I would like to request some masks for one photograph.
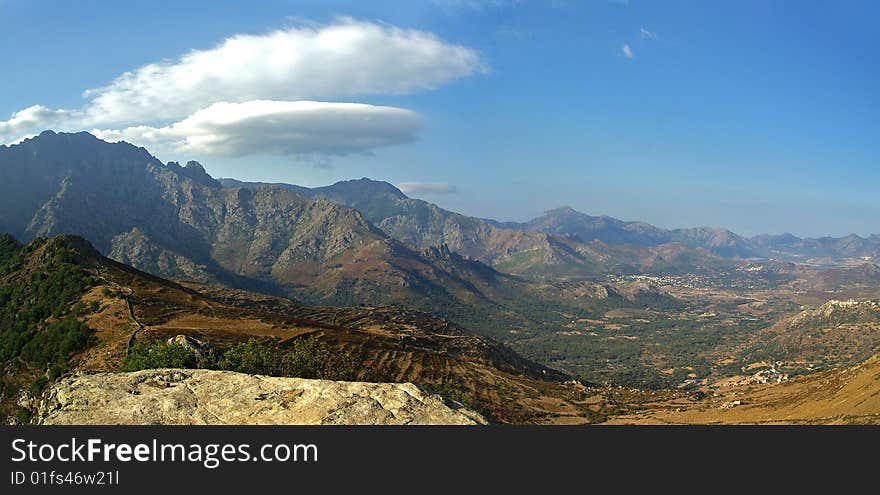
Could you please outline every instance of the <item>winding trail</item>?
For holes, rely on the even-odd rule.
[[[137,335],[139,331],[143,329],[143,325],[139,322],[135,316],[132,305],[129,299],[133,296],[134,292],[133,288],[128,288],[129,292],[125,299],[131,320],[136,324],[136,329],[132,333],[129,338],[127,345],[126,353],[126,357],[129,355],[134,344]]]

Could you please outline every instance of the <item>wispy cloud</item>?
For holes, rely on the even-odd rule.
[[[418,194],[422,193],[437,194],[450,194],[455,193],[458,191],[457,187],[451,184],[445,183],[408,182],[402,182],[395,185],[402,191],[407,194]]]
[[[633,59],[634,58],[634,54],[630,46],[631,45],[624,43],[621,48],[621,52],[625,57],[629,59]]]
[[[659,38],[656,32],[654,31],[649,30],[643,27],[641,28],[640,29],[640,38],[644,40],[658,40]]]

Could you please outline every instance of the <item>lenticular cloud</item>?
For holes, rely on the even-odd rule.
[[[65,130],[93,129],[99,137],[196,153],[234,156],[255,153],[292,154],[306,153],[343,154],[368,151],[376,147],[413,141],[423,119],[409,110],[385,106],[317,101],[373,95],[397,95],[437,88],[461,78],[488,70],[486,64],[475,50],[441,40],[432,33],[342,17],[330,25],[308,24],[259,35],[234,35],[211,49],[193,50],[176,59],[152,63],[122,74],[105,86],[85,91],[86,104],[78,110],[53,109],[36,105],[13,114],[7,122],[0,121],[0,138],[7,140],[50,127]]]
[[[144,145],[155,143],[171,146],[178,151],[204,155],[236,156],[261,153],[284,155],[322,153],[333,155],[366,152],[374,148],[413,141],[422,124],[422,118],[414,112],[400,108],[351,103],[335,103],[308,101],[283,101],[258,100],[240,103],[220,102],[198,111],[188,118],[164,127],[137,126],[119,130],[92,130],[96,136],[111,141],[123,140]]]

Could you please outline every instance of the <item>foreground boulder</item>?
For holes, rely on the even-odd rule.
[[[487,423],[481,415],[436,395],[427,393],[410,383],[382,383],[344,382],[261,376],[222,371],[162,369],[123,373],[80,374],[62,379],[47,390],[40,405],[36,421],[40,424],[154,424],[177,425],[214,424],[388,425],[429,424],[470,425]]]

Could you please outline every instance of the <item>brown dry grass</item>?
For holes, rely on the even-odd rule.
[[[81,299],[88,306],[94,301],[101,305],[99,310],[86,316],[83,320],[95,333],[98,343],[84,352],[79,358],[80,362],[78,368],[82,370],[95,371],[111,371],[119,368],[126,354],[129,337],[137,328],[136,323],[131,319],[126,301],[119,297],[109,297],[103,294],[105,286],[91,288]]]
[[[880,424],[880,356],[876,356],[858,366],[819,373],[779,384],[750,386],[723,387],[715,390],[715,396],[703,401],[677,401],[659,404],[643,413],[615,418],[608,423],[625,424],[869,424]],[[722,407],[736,402],[741,403],[732,407]]]

